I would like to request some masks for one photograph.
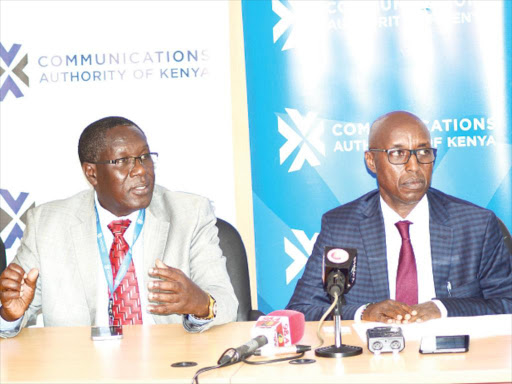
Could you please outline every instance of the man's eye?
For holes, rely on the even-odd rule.
[[[397,158],[405,157],[406,155],[406,151],[402,150],[394,150],[389,152],[390,155]]]
[[[150,158],[150,154],[148,153],[146,154],[144,154],[140,156],[141,160],[144,161]]]
[[[118,158],[120,159],[116,159],[115,163],[119,165],[120,165],[124,164],[128,162],[128,158]]]
[[[422,156],[429,156],[431,153],[432,152],[430,148],[426,148],[428,149],[422,149],[417,151],[418,154]]]

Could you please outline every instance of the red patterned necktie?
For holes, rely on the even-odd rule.
[[[412,223],[409,221],[400,221],[395,224],[402,238],[396,282],[396,300],[410,305],[414,305],[418,304],[418,288],[417,273],[415,257],[409,235],[409,227]]]
[[[142,318],[140,298],[134,264],[132,259],[126,274],[114,293],[112,311],[109,315],[113,316],[113,325],[142,324]],[[113,243],[109,254],[112,267],[113,279],[115,279],[125,257],[129,250],[129,246],[123,236],[132,221],[128,220],[116,220],[111,222],[108,226],[114,236]]]

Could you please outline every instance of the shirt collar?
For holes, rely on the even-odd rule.
[[[428,204],[428,199],[426,193],[422,198],[416,205],[406,218],[403,218],[390,207],[384,200],[380,195],[380,200],[383,216],[386,221],[390,221],[394,223],[399,221],[408,220],[413,223],[422,221],[429,217]]]

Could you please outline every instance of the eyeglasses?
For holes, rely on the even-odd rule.
[[[158,153],[154,152],[150,153],[146,153],[139,156],[130,156],[111,160],[92,162],[94,164],[112,164],[116,166],[121,169],[132,170],[135,166],[137,160],[139,160],[142,165],[147,168],[152,167],[157,163],[158,157]]]
[[[416,157],[418,162],[422,164],[429,164],[435,161],[437,149],[433,148],[421,148],[417,149],[369,149],[369,151],[378,152],[387,152],[388,161],[392,164],[397,165],[401,165],[406,164],[409,160],[412,154],[414,153]]]

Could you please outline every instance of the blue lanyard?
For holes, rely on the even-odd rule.
[[[132,255],[132,249],[139,236],[145,221],[145,209],[141,209],[139,213],[134,231],[134,237],[133,242],[129,249],[129,250],[122,263],[114,281],[113,280],[113,274],[110,259],[108,255],[104,237],[101,227],[97,209],[95,204],[97,231],[97,242],[103,266],[103,268],[110,292],[110,297],[112,298],[115,291],[124,277],[131,263]]]

